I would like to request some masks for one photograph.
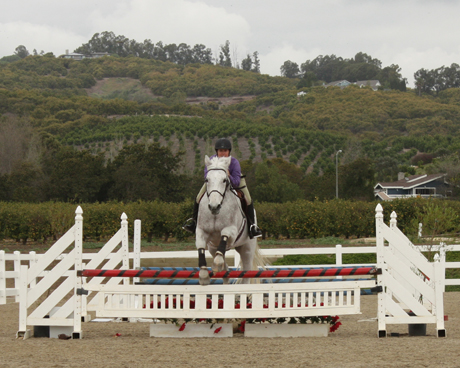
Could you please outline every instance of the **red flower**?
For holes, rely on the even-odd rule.
[[[216,334],[220,332],[222,328],[223,327],[221,327],[217,328],[214,332],[214,334]]]
[[[330,331],[331,333],[336,331],[339,327],[341,324],[341,322],[338,322],[336,323],[330,327]]]
[[[245,325],[246,321],[244,320],[240,323],[239,327],[239,331],[242,332],[246,331],[245,330]]]

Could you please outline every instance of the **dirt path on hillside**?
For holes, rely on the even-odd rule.
[[[458,350],[460,343],[460,292],[445,293],[445,311],[448,316],[446,324],[447,338],[435,338],[435,325],[428,325],[426,337],[409,337],[407,325],[395,326],[388,326],[388,333],[399,332],[401,336],[377,339],[377,323],[368,321],[376,316],[377,300],[376,296],[363,296],[362,301],[362,315],[342,316],[341,320],[343,324],[337,331],[326,338],[245,338],[239,332],[232,338],[212,339],[171,339],[149,338],[149,323],[99,323],[89,322],[83,324],[84,338],[80,340],[64,340],[41,338],[33,338],[26,340],[18,340],[14,338],[18,327],[18,303],[11,303],[0,306],[0,367],[74,367],[89,366],[93,368],[114,366],[119,367],[270,367],[400,367],[459,367]],[[114,337],[118,332],[121,337]]]

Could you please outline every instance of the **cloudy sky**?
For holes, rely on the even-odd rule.
[[[172,43],[203,44],[212,49],[214,56],[218,53],[219,47],[229,39],[233,57],[241,61],[248,53],[259,52],[262,74],[280,75],[280,67],[287,59],[300,64],[317,56],[334,54],[346,58],[351,58],[358,52],[364,52],[382,61],[383,66],[398,64],[404,77],[408,79],[412,87],[414,72],[421,68],[432,69],[460,62],[460,0],[209,0],[29,0],[15,0],[2,3],[0,15],[0,57],[13,54],[17,45],[24,45],[29,50],[52,52],[57,56],[68,50],[72,51],[87,41],[97,32],[110,31],[142,43],[147,38],[155,42]]]

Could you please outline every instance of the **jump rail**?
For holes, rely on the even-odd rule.
[[[299,277],[346,276],[369,275],[376,275],[382,272],[374,267],[343,267],[339,268],[299,268],[287,269],[265,270],[237,271],[226,271],[216,272],[208,271],[211,278],[282,278]],[[93,277],[125,277],[148,278],[199,278],[199,270],[96,270],[84,270],[77,273],[78,276]]]

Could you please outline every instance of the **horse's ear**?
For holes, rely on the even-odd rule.
[[[210,158],[206,155],[205,156],[205,166],[208,167],[211,163],[211,162]]]
[[[229,157],[225,157],[221,158],[221,159],[227,167],[228,168],[230,166],[232,158],[230,155]]]

